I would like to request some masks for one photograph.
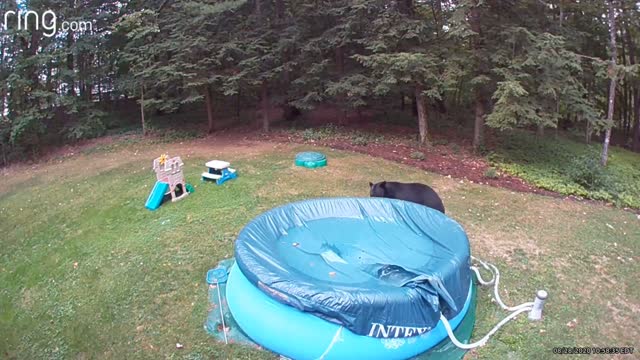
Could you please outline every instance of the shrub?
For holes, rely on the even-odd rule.
[[[168,130],[163,132],[162,137],[165,142],[170,142],[185,141],[203,137],[203,134],[198,132],[194,130]]]
[[[426,158],[424,153],[419,151],[415,151],[411,153],[410,156],[413,159],[422,161]]]
[[[352,142],[353,145],[362,146],[366,146],[369,142],[369,141],[366,136],[363,136],[360,135],[353,137]]]
[[[378,135],[365,132],[355,132],[350,135],[351,143],[354,145],[365,146],[371,143],[379,143],[384,141],[384,135]]]
[[[499,177],[499,175],[496,169],[492,167],[488,167],[484,173],[484,177],[488,178],[495,179]]]
[[[432,141],[432,145],[436,146],[441,145],[447,145],[449,143],[447,139],[436,139]]]
[[[476,150],[475,150],[477,154],[484,156],[491,154],[491,151],[483,144],[482,144],[478,146]]]
[[[314,140],[318,139],[318,136],[315,130],[313,129],[305,129],[302,133],[302,137],[304,141]]]
[[[577,157],[569,163],[567,170],[567,174],[571,180],[589,190],[595,190],[604,189],[610,187],[611,183],[609,176],[605,168],[601,166],[598,160],[600,158],[595,154],[588,154]]]
[[[66,132],[66,137],[71,140],[77,140],[95,138],[104,135],[106,131],[105,120],[104,122],[105,113],[101,111],[90,111],[82,115],[84,115],[82,119],[68,128]]]
[[[523,131],[510,131],[502,133],[493,152],[487,155],[488,161],[496,168],[503,172],[519,177],[536,186],[563,194],[599,200],[611,201],[617,205],[640,208],[640,169],[637,165],[639,155],[617,147],[610,148],[608,167],[602,168],[599,163],[601,144],[588,145],[561,137],[555,138],[537,138],[530,133]]]
[[[335,136],[339,132],[339,128],[336,125],[330,124],[325,126],[317,128],[313,128],[305,129],[302,133],[303,140],[307,141],[314,140],[322,140],[330,138]]]

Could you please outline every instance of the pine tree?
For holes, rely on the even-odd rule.
[[[544,21],[526,20],[531,23],[528,27],[517,26],[524,22],[521,14],[527,14],[527,8],[534,5],[528,3],[514,4],[499,3],[479,6],[472,0],[468,5],[471,9],[469,18],[475,34],[482,30],[480,34],[475,36],[477,42],[472,46],[476,68],[472,82],[476,86],[475,101],[477,113],[476,122],[479,131],[484,108],[483,93],[495,86],[492,97],[495,102],[492,111],[486,116],[486,123],[490,126],[502,129],[523,126],[534,126],[540,129],[547,127],[556,127],[561,117],[578,115],[593,124],[599,124],[599,114],[594,105],[586,96],[586,90],[580,81],[582,74],[582,58],[568,49],[564,37],[541,30],[546,27]],[[476,131],[476,144],[480,134]]]
[[[364,9],[365,16],[358,16],[359,21],[368,21],[368,25],[363,24],[361,28],[365,30],[358,42],[363,46],[351,57],[364,67],[364,72],[341,77],[338,84],[332,84],[331,89],[340,89],[332,93],[346,93],[347,98],[356,98],[356,105],[361,105],[366,97],[380,97],[401,92],[413,95],[417,104],[419,139],[420,143],[424,144],[428,143],[428,100],[441,99],[445,81],[443,77],[445,65],[445,55],[440,49],[434,34],[434,22],[426,22],[420,7],[412,1],[397,1],[388,6],[386,2],[370,1],[353,7],[352,11],[357,12]]]

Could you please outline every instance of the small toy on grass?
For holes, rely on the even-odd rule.
[[[201,174],[203,182],[207,180],[216,181],[216,185],[221,185],[228,180],[231,180],[237,178],[237,173],[235,169],[231,168],[229,162],[217,160],[213,160],[206,163],[205,165],[208,169],[208,171]]]
[[[180,157],[174,157],[170,158],[167,154],[163,154],[153,161],[153,169],[156,173],[157,180],[144,206],[150,210],[156,210],[162,203],[166,195],[170,195],[173,202],[180,200],[187,196],[193,187],[185,182],[184,176],[182,171],[183,163]]]

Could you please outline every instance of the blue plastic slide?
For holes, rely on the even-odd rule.
[[[169,184],[163,182],[157,181],[154,186],[146,202],[145,207],[153,211],[157,209],[161,204],[165,194],[168,190]]]

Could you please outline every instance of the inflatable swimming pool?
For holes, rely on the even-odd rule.
[[[273,209],[257,217],[242,230],[236,243],[236,264],[232,268],[226,288],[228,307],[241,329],[257,343],[279,354],[295,359],[406,359],[426,351],[441,342],[447,335],[439,318],[442,313],[455,329],[466,314],[472,302],[473,287],[469,261],[469,242],[461,226],[438,211],[405,201],[376,198],[331,198],[297,202]]]

